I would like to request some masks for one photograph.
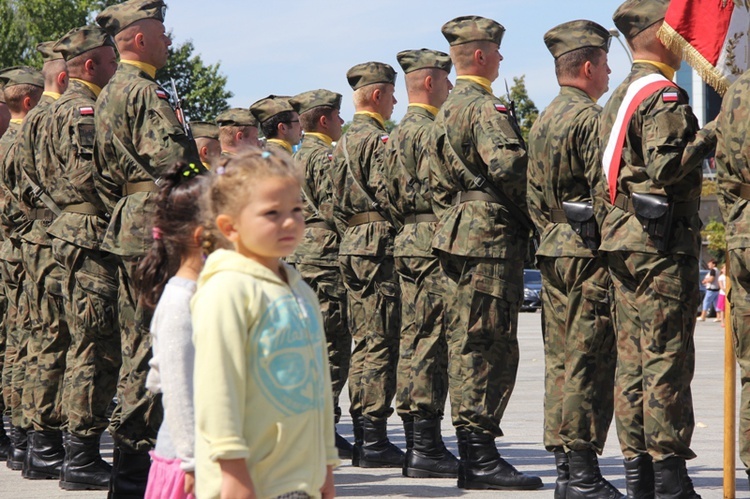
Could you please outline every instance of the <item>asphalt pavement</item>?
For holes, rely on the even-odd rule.
[[[522,471],[540,476],[546,485],[543,490],[524,492],[475,491],[460,490],[453,479],[412,479],[401,476],[400,470],[387,469],[381,470],[355,468],[346,463],[335,472],[337,496],[357,498],[398,497],[446,497],[479,498],[499,497],[531,499],[553,497],[555,475],[554,460],[542,445],[544,363],[540,321],[541,313],[520,313],[519,324],[519,337],[521,357],[516,386],[502,423],[505,436],[497,440],[498,448],[504,457]],[[723,331],[719,324],[710,320],[698,323],[695,335],[696,353],[696,370],[692,386],[696,424],[692,447],[698,457],[687,464],[697,490],[704,499],[719,499],[723,497],[723,443],[723,381],[724,349]],[[97,499],[107,497],[103,492],[66,492],[59,489],[56,481],[33,481],[21,479],[20,472],[11,472],[2,462],[0,466],[0,498],[56,499],[61,498]],[[605,476],[624,493],[624,472],[613,423],[600,465]],[[747,478],[741,463],[737,458],[737,498],[750,498]],[[403,447],[404,437],[400,421],[395,414],[389,421],[389,434],[394,442]],[[339,425],[339,432],[352,441],[351,421],[348,417],[348,399],[342,401],[343,418]],[[449,420],[443,420],[443,435],[450,450],[457,453],[455,436]],[[105,458],[111,459],[111,440],[105,435],[102,452]]]

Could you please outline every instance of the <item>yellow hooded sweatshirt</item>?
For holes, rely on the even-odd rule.
[[[233,251],[219,250],[209,256],[198,281],[197,291],[191,303],[195,350],[194,391],[196,426],[196,496],[203,498],[219,498],[221,489],[221,474],[218,460],[245,459],[256,496],[260,499],[269,498],[300,490],[317,499],[326,477],[326,466],[339,464],[334,441],[334,420],[327,350],[317,296],[294,269],[284,264],[288,285],[266,267]]]

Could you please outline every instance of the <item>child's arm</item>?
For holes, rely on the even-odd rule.
[[[322,499],[333,499],[335,496],[335,489],[333,471],[333,466],[329,465],[328,464],[327,469],[326,480],[323,486],[320,490]]]
[[[255,495],[253,489],[252,481],[250,477],[245,459],[233,459],[229,460],[218,460],[221,470],[222,478],[221,499],[254,499]]]

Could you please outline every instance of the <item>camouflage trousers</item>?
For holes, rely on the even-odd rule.
[[[626,459],[648,452],[656,462],[674,456],[687,459],[696,457],[690,447],[694,424],[692,397],[690,386],[694,372],[695,354],[693,335],[697,316],[696,312],[699,299],[697,258],[686,255],[662,255],[632,252],[611,252],[606,255],[614,287],[614,317],[618,355],[615,391],[615,419],[622,452]]]
[[[448,392],[448,349],[444,319],[446,279],[437,258],[411,257],[396,257],[395,262],[401,288],[401,324],[400,347],[397,376],[396,410],[403,419],[436,419],[442,417]]]
[[[551,452],[562,450],[594,450],[601,455],[613,415],[614,376],[617,356],[615,335],[610,317],[610,300],[611,282],[605,262],[601,258],[551,257],[539,257],[539,267],[543,280],[542,297],[545,356],[544,443],[547,450]]]
[[[3,374],[5,363],[7,340],[7,325],[8,321],[7,314],[7,298],[5,294],[5,286],[0,282],[0,423],[2,423],[2,416],[7,414],[4,391]],[[3,265],[0,262],[0,267]]]
[[[133,277],[139,261],[137,257],[122,257],[119,263],[118,276],[118,320],[120,329],[122,362],[117,387],[118,404],[113,412],[109,428],[116,445],[126,452],[137,453],[144,453],[152,449],[163,418],[163,413],[160,398],[147,390],[145,384],[149,367],[148,363],[152,356],[150,330],[151,312],[140,306],[133,282]]]
[[[324,266],[316,264],[302,263],[296,263],[295,266],[306,282],[316,292],[320,305],[327,344],[335,411],[336,417],[340,417],[339,397],[348,378],[351,356],[352,337],[347,325],[346,291],[343,282],[340,267]]]
[[[399,303],[399,290],[394,269],[393,257],[339,256],[344,283],[347,290],[348,322],[354,344],[349,375],[350,409],[352,416],[364,415],[375,421],[387,419],[393,411],[390,406],[396,391],[396,372],[398,357],[400,308]]]
[[[739,411],[739,451],[741,459],[746,468],[750,470],[750,248],[729,249],[729,259],[727,271],[731,284],[728,298],[731,304],[731,321],[735,353],[740,368],[741,390],[741,397]]]
[[[116,392],[119,371],[121,363],[120,333],[117,321],[117,260],[114,255],[81,247],[60,239],[54,239],[52,248],[56,259],[64,273],[62,286],[65,299],[65,313],[70,330],[71,342],[67,357],[62,406],[67,419],[67,432],[80,437],[88,437],[102,434],[109,424],[106,412]]]
[[[29,360],[28,351],[28,345],[31,333],[30,304],[28,296],[23,290],[23,286],[26,276],[23,265],[21,260],[22,256],[20,243],[16,240],[6,239],[3,243],[6,260],[2,260],[0,267],[7,302],[6,325],[7,336],[6,341],[5,361],[3,368],[3,396],[6,407],[6,412],[10,413],[12,425],[26,429],[31,429],[31,420],[25,417],[22,402],[23,393],[26,380],[26,368]]]
[[[38,431],[61,430],[64,424],[64,415],[62,411],[62,396],[67,354],[70,344],[70,333],[65,319],[61,284],[63,275],[62,270],[54,258],[50,246],[34,244],[24,241],[22,247],[26,277],[23,287],[29,299],[32,328],[28,345],[29,360],[26,369],[26,381],[23,392],[22,404],[25,417],[32,421],[33,429]]]
[[[447,302],[445,311],[448,336],[448,373],[453,425],[458,429],[466,429],[474,433],[490,434],[497,437],[503,435],[500,424],[505,409],[514,388],[519,360],[517,333],[518,312],[522,301],[523,262],[514,260],[470,258],[441,252],[439,256],[441,266],[448,277]]]

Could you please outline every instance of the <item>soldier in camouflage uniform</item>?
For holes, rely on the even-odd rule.
[[[354,92],[355,114],[351,125],[334,150],[332,177],[336,225],[344,229],[339,250],[339,259],[347,292],[347,317],[354,344],[349,375],[350,407],[355,437],[353,465],[365,467],[403,467],[403,452],[388,440],[386,428],[387,419],[392,412],[390,405],[395,393],[399,327],[399,290],[394,269],[393,250],[394,226],[386,220],[383,164],[387,135],[384,122],[391,116],[396,100],[393,95],[396,74],[391,66],[376,61],[355,65],[347,73],[347,80]]]
[[[105,9],[97,17],[97,23],[114,36],[121,59],[116,73],[99,96],[95,110],[95,129],[94,158],[96,165],[95,186],[111,219],[99,249],[119,256],[118,312],[121,335],[122,364],[118,386],[118,402],[109,427],[116,444],[109,497],[144,494],[150,463],[148,452],[153,446],[162,418],[160,401],[144,387],[152,350],[149,329],[151,314],[139,302],[132,280],[139,261],[152,243],[150,221],[153,205],[150,201],[157,187],[154,181],[177,161],[184,160],[203,168],[193,142],[188,138],[170,103],[168,93],[154,80],[156,71],[166,64],[170,42],[164,31],[165,4],[159,0],[131,0]]]
[[[602,452],[613,413],[614,370],[616,359],[615,337],[609,314],[610,281],[605,260],[595,252],[599,242],[592,191],[602,188],[599,146],[598,121],[601,108],[595,103],[607,90],[610,72],[607,57],[611,36],[607,29],[592,21],[578,20],[556,26],[545,34],[544,41],[554,58],[560,92],[535,122],[529,134],[528,196],[529,212],[541,237],[536,257],[543,279],[542,299],[545,354],[545,402],[544,441],[547,451],[554,452],[558,474],[555,498],[614,498],[623,496],[601,476],[596,455]],[[605,212],[599,196],[596,203],[601,221]]]
[[[507,110],[492,93],[491,84],[498,76],[501,55],[498,49],[505,29],[493,20],[475,16],[465,16],[446,22],[441,31],[451,45],[450,54],[458,76],[455,87],[437,115],[428,151],[430,164],[430,185],[433,208],[439,219],[432,245],[448,278],[445,296],[451,297],[445,310],[449,349],[449,386],[453,421],[458,436],[460,459],[458,486],[464,488],[538,489],[544,486],[539,478],[522,474],[498,455],[494,438],[503,435],[500,422],[514,386],[518,364],[517,317],[522,298],[524,261],[531,224],[526,207],[526,178],[527,158],[523,139]]]
[[[747,140],[750,123],[748,110],[750,93],[750,72],[746,72],[730,87],[725,95],[720,115],[717,119],[717,130],[716,163],[719,187],[718,201],[726,227],[726,239],[729,256],[728,276],[730,280],[731,318],[735,352],[741,371],[740,377],[742,381],[739,426],[739,454],[750,478],[750,322],[746,319],[750,313],[750,210],[747,205],[750,200],[750,154],[747,147]]]
[[[27,447],[27,432],[31,427],[31,422],[23,411],[22,400],[25,382],[28,344],[31,332],[31,326],[28,296],[23,289],[26,277],[22,259],[21,241],[15,230],[27,220],[20,207],[17,196],[17,183],[15,177],[14,161],[23,120],[41,99],[44,87],[44,76],[37,70],[27,67],[16,67],[0,71],[0,80],[4,85],[4,92],[11,115],[11,120],[7,131],[0,140],[0,221],[4,238],[0,247],[0,268],[7,301],[7,311],[5,315],[5,330],[7,335],[3,376],[3,394],[6,411],[10,411],[11,421],[10,437],[12,445],[7,462],[9,469],[19,470],[23,468]]]
[[[10,122],[10,112],[6,103],[2,89],[0,86],[0,138],[3,136],[7,129]]]
[[[667,10],[668,0],[650,1],[628,0],[615,11],[613,20],[633,51],[634,62],[630,75],[613,93],[601,114],[602,166],[609,184],[608,199],[612,204],[602,226],[601,251],[605,251],[614,287],[614,316],[618,355],[615,395],[615,418],[621,447],[625,460],[628,497],[674,497],[698,497],[687,474],[684,460],[696,457],[690,446],[694,423],[690,385],[693,376],[695,355],[693,337],[698,299],[698,259],[700,251],[700,219],[698,215],[702,176],[702,160],[715,144],[715,135],[711,126],[701,131],[689,105],[687,94],[671,82],[681,57],[672,53],[655,37]],[[643,101],[625,101],[628,90],[650,82],[660,85],[655,91],[650,86]],[[616,118],[621,107],[630,106],[636,109],[628,122],[618,122]]]
[[[23,471],[24,478],[39,479],[58,479],[64,455],[62,440],[62,428],[64,421],[61,404],[66,355],[71,341],[64,315],[60,285],[62,273],[52,254],[50,242],[45,230],[56,214],[42,202],[35,187],[36,169],[46,160],[40,153],[47,141],[43,138],[47,133],[46,122],[53,104],[67,88],[66,63],[59,54],[53,51],[54,42],[46,42],[36,47],[45,60],[42,71],[45,77],[44,93],[38,105],[26,116],[20,132],[14,161],[12,165],[20,209],[26,214],[26,221],[15,230],[20,240],[26,278],[23,287],[30,303],[31,328],[27,352],[26,375],[22,401],[25,418],[31,420],[32,426],[28,433],[28,449]]]
[[[340,418],[339,397],[348,377],[351,352],[351,334],[348,328],[346,312],[346,293],[338,261],[340,234],[346,229],[336,227],[333,211],[331,172],[332,166],[332,143],[341,139],[343,121],[339,114],[342,95],[322,89],[302,93],[292,98],[289,102],[298,115],[305,134],[299,149],[293,157],[305,171],[303,190],[305,201],[305,236],[293,255],[287,256],[287,261],[295,266],[309,285],[315,290],[319,300],[323,317],[328,350],[336,423]],[[336,432],[336,445],[341,459],[352,459],[352,445]]]
[[[442,440],[440,426],[448,391],[447,372],[447,346],[443,317],[446,278],[432,252],[431,244],[437,222],[430,203],[428,161],[422,161],[435,116],[448,95],[452,86],[448,78],[452,65],[449,54],[426,49],[401,51],[396,57],[404,72],[409,104],[406,114],[389,138],[384,165],[389,213],[399,230],[394,242],[394,260],[400,283],[401,303],[401,324],[399,366],[397,372],[397,410],[403,421],[407,440],[404,474],[411,477],[453,478],[457,477],[458,461],[446,448]]]
[[[238,108],[233,108],[219,114],[216,119],[217,124],[219,127],[219,138],[221,149],[221,156],[231,156],[235,155],[248,147],[261,147],[261,143],[258,139],[258,124],[257,120],[248,109]]]
[[[219,157],[221,153],[221,146],[219,140],[219,127],[214,123],[198,121],[191,121],[190,125],[199,155],[202,162],[206,169],[210,169],[212,161]]]
[[[298,145],[301,135],[301,128],[299,115],[293,108],[289,102],[289,97],[271,95],[254,103],[250,107],[250,111],[257,120],[266,139],[265,149],[278,153],[283,151],[289,155],[293,154],[293,146]]]
[[[51,116],[47,121],[49,159],[37,167],[38,181],[60,213],[48,229],[54,255],[63,272],[62,289],[65,298],[67,322],[71,332],[71,346],[68,354],[63,399],[63,411],[67,418],[65,459],[60,480],[61,487],[68,490],[107,489],[112,468],[99,455],[100,438],[108,424],[106,410],[115,393],[121,359],[120,340],[115,304],[117,300],[117,261],[114,255],[100,251],[99,246],[108,225],[105,208],[96,191],[93,178],[94,110],[97,96],[115,72],[117,63],[113,39],[98,25],[72,29],[54,47],[68,62],[70,80],[69,88],[53,106]]]

